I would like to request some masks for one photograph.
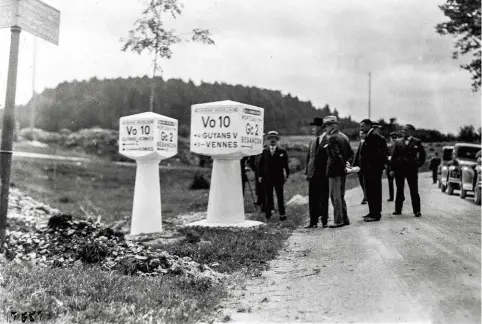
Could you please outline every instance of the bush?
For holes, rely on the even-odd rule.
[[[208,180],[205,179],[204,175],[203,175],[198,172],[194,175],[194,178],[192,184],[191,183],[190,188],[191,190],[208,189],[210,188],[210,184]]]

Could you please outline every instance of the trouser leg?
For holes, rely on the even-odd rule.
[[[334,224],[337,225],[343,224],[343,208],[341,196],[341,177],[330,177],[329,180],[329,186],[330,196],[332,201],[334,213]]]
[[[401,212],[402,210],[404,199],[405,201],[404,192],[405,176],[404,172],[398,171],[397,171],[395,175],[395,180],[397,189],[396,193],[395,208],[395,212]]]
[[[318,217],[322,216],[321,215],[321,190],[320,183],[319,179],[316,179],[313,178],[309,179],[309,205],[310,221],[310,225],[316,225],[318,221]]]
[[[420,200],[420,198],[418,190],[418,170],[410,170],[407,174],[407,180],[410,192],[411,199],[412,201],[412,205],[413,211],[415,214],[421,211]]]
[[[284,185],[282,184],[278,184],[274,186],[277,198],[278,207],[279,215],[281,216],[285,216],[286,212],[285,213],[284,196]]]

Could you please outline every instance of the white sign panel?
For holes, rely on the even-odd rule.
[[[167,120],[161,119],[157,121],[157,151],[173,152],[177,155],[178,132],[177,121]]]
[[[0,0],[0,28],[8,28],[12,26],[13,26],[13,18],[15,14],[14,5],[14,0]]]
[[[121,117],[119,123],[119,153],[132,158],[136,158],[155,153],[162,158],[168,158],[177,154],[178,143],[178,120],[149,112],[129,116]]]
[[[154,152],[155,148],[155,136],[154,138],[155,131],[154,120],[152,119],[148,120],[144,119],[127,119],[121,121],[120,126],[120,141],[119,148],[121,152],[137,151],[138,152]]]
[[[264,109],[232,101],[222,101],[211,103],[193,105],[191,111],[191,151],[200,154],[211,156],[234,156],[253,155],[261,153],[263,141],[263,131]]]
[[[23,29],[43,39],[56,45],[58,45],[59,39],[60,11],[38,0],[19,0],[18,17],[17,25]]]

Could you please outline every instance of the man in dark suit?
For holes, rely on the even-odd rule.
[[[398,139],[398,133],[396,132],[391,132],[390,135],[390,143],[388,146],[388,154],[389,154],[388,158],[389,162],[388,166],[386,170],[386,175],[388,182],[389,192],[389,196],[388,201],[390,202],[394,200],[394,177],[390,175],[391,169],[390,164],[391,154],[392,156],[395,141]]]
[[[380,221],[382,208],[382,175],[388,160],[388,150],[385,138],[375,131],[373,124],[368,118],[360,122],[360,130],[365,133],[365,140],[360,149],[360,168],[363,175],[369,210],[369,214],[363,217],[366,222]]]
[[[273,189],[275,190],[277,198],[280,220],[286,220],[286,217],[284,201],[284,183],[289,176],[288,157],[286,151],[278,146],[278,144],[280,137],[278,132],[274,131],[267,132],[268,148],[264,149],[259,164],[259,181],[264,184],[265,190],[266,202],[264,208],[267,220],[271,218],[271,211],[274,205],[273,194]]]
[[[433,183],[436,184],[437,182],[438,175],[437,174],[439,165],[441,164],[441,160],[439,157],[438,151],[437,153],[436,151],[434,157],[430,160],[430,164],[429,168],[432,172]]]
[[[355,167],[360,167],[360,152],[363,144],[365,140],[366,134],[362,131],[359,132],[360,143],[355,153],[355,155],[353,165]],[[361,204],[363,205],[367,204],[366,192],[363,178],[363,174],[361,170],[357,174],[359,181],[361,187],[363,192],[363,200],[362,198]]]
[[[420,139],[413,137],[415,130],[414,126],[407,124],[402,128],[401,133],[402,137],[395,142],[390,164],[392,171],[392,175],[395,179],[397,190],[395,204],[395,210],[392,215],[400,215],[402,212],[404,198],[404,188],[405,180],[406,178],[410,190],[413,212],[416,217],[421,217],[421,213],[420,198],[418,190],[418,168],[424,165],[426,158],[426,154],[424,148]]]
[[[315,136],[310,142],[307,156],[305,174],[309,184],[309,206],[310,220],[309,225],[305,228],[317,228],[318,220],[321,216],[321,220],[323,228],[327,228],[328,216],[329,188],[328,179],[325,173],[325,167],[316,164],[318,151],[322,147],[320,144],[323,140],[326,134],[327,133],[323,133],[323,121],[321,118],[315,117],[310,126],[312,126],[312,131]]]

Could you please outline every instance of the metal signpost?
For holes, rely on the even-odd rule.
[[[1,138],[0,159],[0,252],[3,253],[7,222],[8,203],[10,180],[13,133],[15,121],[14,115],[19,47],[19,37],[22,29],[58,46],[60,18],[60,11],[38,0],[0,0],[0,28],[11,28],[11,40],[5,104],[3,119],[3,125]]]

